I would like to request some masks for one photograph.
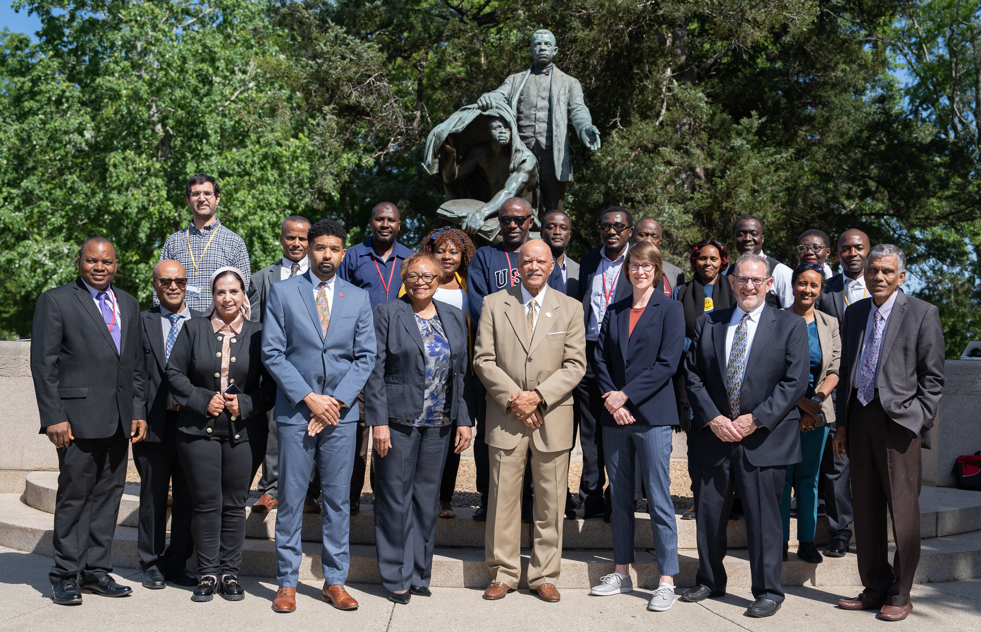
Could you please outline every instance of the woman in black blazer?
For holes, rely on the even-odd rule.
[[[432,299],[443,275],[439,261],[431,254],[417,253],[406,259],[400,268],[406,296],[377,305],[373,314],[378,351],[375,366],[365,388],[365,422],[373,428],[374,457],[372,466],[376,473],[375,533],[379,570],[391,602],[407,604],[411,594],[428,596],[436,527],[439,487],[450,444],[458,454],[468,447],[471,439],[470,382],[467,326],[462,310]]]
[[[656,287],[663,274],[662,260],[658,248],[651,243],[643,242],[629,249],[624,264],[628,279],[633,287],[632,296],[611,305],[604,317],[594,355],[597,383],[605,401],[600,421],[603,428],[603,450],[610,483],[615,570],[590,591],[596,595],[610,595],[633,590],[628,567],[634,560],[634,507],[635,461],[639,461],[641,478],[646,487],[657,562],[662,577],[647,608],[658,611],[669,610],[675,599],[673,575],[679,572],[676,524],[670,490],[670,462],[673,428],[679,423],[673,380],[684,350],[684,318],[681,304],[663,295]]]
[[[261,363],[261,323],[249,321],[245,276],[236,268],[222,268],[215,272],[210,282],[214,305],[207,318],[193,318],[185,324],[173,348],[167,368],[173,398],[180,407],[178,423],[178,456],[187,478],[193,504],[192,533],[202,577],[192,596],[192,601],[210,601],[217,590],[228,601],[244,600],[244,591],[237,579],[245,536],[245,506],[254,470],[249,435],[261,435],[266,425],[265,413],[274,402],[275,386]]]

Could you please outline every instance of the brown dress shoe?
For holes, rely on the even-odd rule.
[[[552,603],[560,602],[560,594],[555,585],[548,583],[540,585],[534,590],[542,601]]]
[[[311,495],[307,495],[304,502],[303,513],[308,514],[314,514],[321,513],[321,509],[319,501]]]
[[[251,511],[253,513],[267,513],[272,510],[275,509],[278,504],[278,499],[273,498],[267,494],[263,494],[252,506]]]
[[[873,600],[863,592],[854,599],[842,598],[838,600],[838,606],[843,609],[850,610],[880,610],[883,606],[883,602]]]
[[[357,610],[359,606],[358,602],[351,596],[346,591],[343,585],[326,585],[325,583],[322,593],[323,600],[340,610]]]
[[[499,600],[504,598],[507,594],[516,591],[514,589],[501,582],[492,582],[486,589],[483,595],[483,599],[488,600]]]
[[[277,592],[272,604],[272,608],[275,612],[286,613],[291,613],[296,610],[295,588],[289,587],[280,587]]]
[[[878,616],[879,619],[889,621],[901,621],[908,617],[908,616],[912,610],[912,605],[911,602],[903,606],[883,605]]]

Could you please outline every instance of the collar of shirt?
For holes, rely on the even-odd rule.
[[[535,75],[542,75],[549,76],[554,66],[552,63],[551,63],[544,67],[539,67],[537,64],[532,66],[531,73]]]
[[[323,281],[310,270],[308,268],[307,274],[313,286],[315,293],[319,291],[321,283],[326,283],[325,288],[329,296],[333,294],[333,289],[337,276],[336,272],[328,281]]]
[[[220,224],[219,220],[216,215],[209,223],[199,230],[196,226],[192,220],[189,225],[190,231],[193,233],[200,233],[209,232],[217,228]]]
[[[872,308],[870,312],[870,318],[874,317],[874,314],[877,310],[882,316],[885,321],[889,320],[898,292],[898,288],[883,304],[882,306],[876,306],[873,299]]]
[[[83,279],[83,283],[93,299],[98,301],[97,296],[98,293],[102,292],[102,290],[98,290],[87,284]],[[110,284],[105,291],[106,291],[114,302],[114,295],[111,284]]]
[[[743,315],[748,313],[744,311],[737,305],[734,310],[733,314],[730,321],[730,326],[736,326],[741,320]],[[766,304],[764,300],[758,307],[748,314],[753,323],[758,324],[762,312]]]
[[[184,302],[182,311],[179,312],[178,315],[182,319],[190,319],[191,315],[190,310]],[[161,316],[165,318],[169,315],[175,313],[170,310],[161,304],[160,307]]]
[[[563,261],[558,267],[562,274],[563,280],[564,282],[568,282],[568,274],[566,262],[566,259],[563,255]]]
[[[853,286],[860,289],[864,289],[866,286],[864,275],[859,276],[857,279],[853,279],[843,274],[843,280],[845,288],[848,289],[852,288]]]
[[[606,247],[601,248],[600,251],[601,261],[605,262],[607,263],[607,267],[612,266],[619,266],[623,264],[626,255],[629,249],[629,245],[626,245],[621,253],[617,258],[612,260],[607,257],[606,252]]]
[[[522,301],[523,305],[527,306],[528,302],[533,299],[537,302],[539,311],[543,308],[544,297],[547,291],[548,287],[547,285],[543,286],[541,290],[537,296],[532,296],[530,292],[529,292],[522,283],[521,287]]]
[[[372,245],[372,238],[370,235],[362,244],[363,247],[357,255],[361,257],[372,257],[385,264],[393,258],[405,259],[413,254],[412,250],[396,241],[394,242],[392,252],[388,259],[382,261],[375,251]]]
[[[237,335],[241,332],[244,321],[243,317],[240,313],[232,323],[228,324],[233,334]],[[211,323],[214,333],[217,333],[226,325],[222,319],[216,315],[211,318]]]
[[[300,274],[305,273],[309,266],[309,258],[304,256],[299,262],[299,271]],[[281,258],[281,266],[285,269],[290,270],[294,262],[285,257]]]

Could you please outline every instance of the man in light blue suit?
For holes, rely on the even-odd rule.
[[[349,569],[350,482],[353,465],[358,417],[357,398],[373,369],[377,350],[369,294],[334,275],[345,254],[346,231],[333,220],[322,220],[311,227],[308,234],[310,267],[306,273],[271,285],[264,322],[262,356],[264,364],[279,386],[274,412],[279,442],[279,501],[276,525],[277,577],[279,589],[271,607],[278,612],[293,612],[301,555],[301,532],[304,501],[312,464],[316,461],[322,481],[323,538],[322,561],[324,579],[323,599],[340,610],[355,610],[359,603],[343,589]]]

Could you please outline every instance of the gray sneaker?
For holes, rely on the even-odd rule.
[[[659,586],[654,592],[653,596],[648,605],[648,610],[655,611],[666,611],[670,609],[676,600],[675,590],[674,586]]]
[[[628,593],[633,591],[632,580],[629,575],[623,575],[615,572],[600,578],[600,584],[591,588],[590,595],[606,596],[624,593]]]

